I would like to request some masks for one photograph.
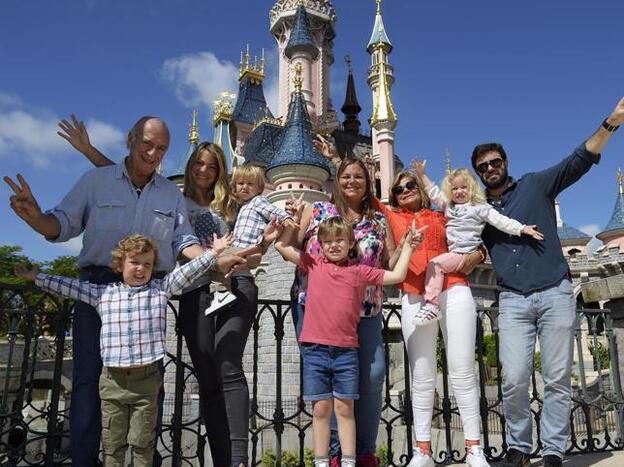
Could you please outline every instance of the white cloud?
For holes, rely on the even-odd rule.
[[[200,53],[184,55],[166,60],[161,67],[161,74],[162,78],[172,84],[177,98],[184,105],[190,108],[198,106],[210,107],[221,91],[236,91],[238,87],[238,65],[225,60],[221,62],[212,52],[200,52]]]
[[[74,151],[67,142],[56,134],[60,118],[52,112],[27,108],[19,97],[11,94],[0,93],[0,157],[23,157],[36,167],[44,168],[50,165],[54,159]],[[92,143],[105,153],[111,150],[118,150],[123,146],[124,134],[114,126],[92,119],[87,123]]]
[[[587,246],[588,250],[588,254],[593,254],[596,250],[598,248],[604,243],[594,236],[602,230],[602,229],[599,225],[595,224],[589,224],[578,227],[579,230],[593,237],[590,241]]]
[[[589,225],[585,225],[578,227],[579,230],[587,234],[588,235],[594,236],[602,230],[600,226],[596,224],[587,224]]]

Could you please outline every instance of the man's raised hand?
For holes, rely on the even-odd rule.
[[[10,198],[10,205],[17,215],[30,225],[37,221],[41,217],[42,212],[28,184],[22,175],[18,173],[17,178],[17,183],[13,181],[10,177],[6,176],[2,179],[7,183],[14,193]]]

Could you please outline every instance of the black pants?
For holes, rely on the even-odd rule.
[[[232,465],[247,464],[248,455],[249,405],[249,392],[243,368],[243,354],[248,336],[252,326],[257,309],[257,288],[252,277],[236,276],[232,278],[232,291],[238,298],[228,306],[206,317],[204,311],[210,303],[211,297],[207,285],[187,293],[181,297],[179,318],[181,332],[185,338],[190,356],[197,375],[200,391],[200,400],[214,467],[228,467]]]

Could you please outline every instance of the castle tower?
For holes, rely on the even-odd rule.
[[[588,245],[591,240],[591,236],[565,223],[562,219],[560,205],[559,201],[555,201],[555,207],[557,230],[558,236],[562,247],[563,253],[566,259],[572,258],[579,254],[584,255],[588,255]]]
[[[232,113],[233,101],[236,96],[228,91],[220,93],[218,100],[213,101],[213,119],[214,133],[213,142],[221,147],[226,156],[227,172],[231,174],[234,166],[239,165],[239,159],[233,148],[230,133],[230,124],[232,120]]]
[[[311,120],[316,130],[329,133],[339,126],[336,113],[332,106],[329,87],[330,79],[330,68],[334,61],[333,49],[336,15],[331,0],[278,0],[270,11],[270,30],[278,44],[279,64],[279,104],[277,115],[283,117],[288,113],[289,101],[293,89],[294,66],[299,62],[302,66],[302,89]]]
[[[263,82],[265,74],[265,61],[264,50],[262,50],[261,60],[259,62],[255,56],[252,62],[248,45],[246,52],[241,54],[239,73],[239,90],[236,103],[232,115],[232,121],[234,125],[233,138],[236,142],[235,146],[239,153],[254,125],[267,115],[272,116],[265,99],[263,88]]]
[[[378,168],[380,183],[380,198],[386,202],[388,198],[388,190],[395,173],[394,154],[394,132],[397,122],[397,116],[394,111],[390,95],[391,88],[394,82],[393,68],[388,64],[388,56],[392,49],[392,45],[387,35],[383,22],[381,11],[381,0],[377,0],[377,9],[374,27],[369,42],[367,50],[371,56],[371,64],[368,75],[368,83],[373,95],[373,114],[371,118],[373,157]]]
[[[348,67],[348,74],[347,87],[345,101],[341,109],[345,117],[343,124],[344,132],[351,134],[358,135],[360,129],[359,112],[362,110],[357,99],[352,69],[350,56],[345,57]]]
[[[199,144],[200,138],[198,120],[198,111],[195,109],[192,114],[192,121],[190,127],[188,136],[189,146],[185,155],[178,159],[174,166],[176,168],[166,177],[175,183],[178,187],[183,188],[184,174],[187,162]]]
[[[619,247],[619,252],[624,252],[624,174],[621,169],[618,169],[616,176],[618,187],[618,193],[612,215],[607,225],[604,230],[595,236],[604,243],[607,249]]]
[[[330,174],[330,167],[328,161],[315,150],[312,140],[312,126],[304,102],[302,70],[302,66],[297,63],[294,84],[295,90],[293,94],[281,143],[273,158],[266,168],[266,176],[273,185],[275,190],[267,196],[272,203],[282,206],[293,192],[297,197],[303,192],[305,202],[311,202],[329,199],[329,195],[325,192],[323,186]]]

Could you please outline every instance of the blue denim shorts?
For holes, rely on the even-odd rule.
[[[317,344],[304,344],[302,345],[303,359],[303,397],[305,401],[314,401],[334,398],[354,400],[359,398],[358,388],[359,382],[359,357],[357,348],[348,348]]]

